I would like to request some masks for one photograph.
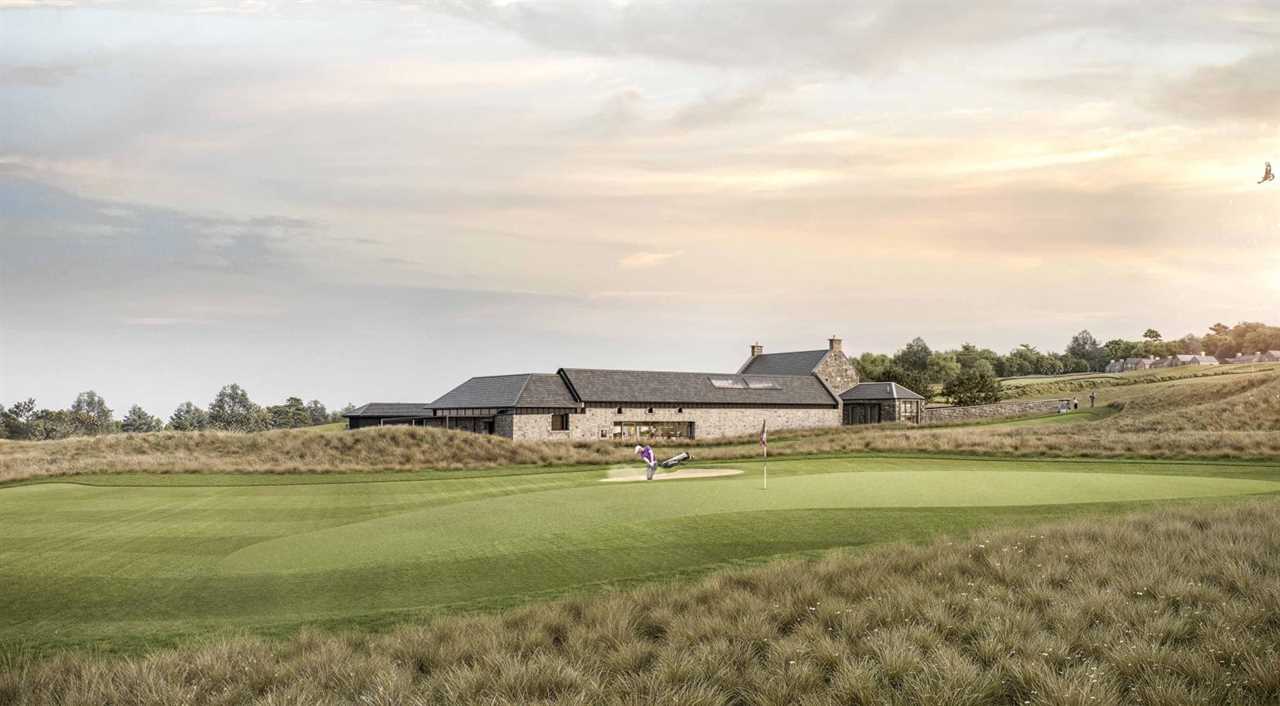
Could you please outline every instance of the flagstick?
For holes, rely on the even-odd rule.
[[[767,444],[764,448],[764,476],[763,474],[764,482],[764,489],[768,490],[767,489],[767,460],[768,456],[767,451]]]

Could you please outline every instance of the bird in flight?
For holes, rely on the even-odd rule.
[[[1275,179],[1270,162],[1266,162],[1265,167],[1264,174],[1262,178],[1258,183],[1259,184],[1266,182],[1271,181]]]

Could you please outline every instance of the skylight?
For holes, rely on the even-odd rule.
[[[752,379],[747,377],[746,382],[747,387],[751,389],[780,389],[776,382],[770,380]]]
[[[748,385],[741,380],[732,378],[708,378],[713,387],[724,389],[746,389]]]

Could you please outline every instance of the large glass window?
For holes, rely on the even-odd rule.
[[[618,439],[631,438],[694,438],[694,422],[633,422],[623,421],[613,423],[613,437]]]

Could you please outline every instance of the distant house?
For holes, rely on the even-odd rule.
[[[470,378],[429,404],[368,404],[348,415],[350,428],[392,424],[409,424],[466,430],[528,440],[562,439],[567,440],[671,438],[706,438],[759,433],[762,423],[771,430],[839,426],[842,421],[840,392],[858,384],[857,370],[843,353],[841,340],[833,336],[823,350],[765,354],[762,345],[751,345],[749,357],[736,373],[710,373],[562,368],[554,373],[528,373]]]
[[[923,419],[924,397],[896,383],[890,382],[863,382],[842,393],[840,397],[844,406],[843,423],[847,425],[903,421],[902,422],[920,423]]]
[[[1148,357],[1132,357],[1123,359],[1123,364],[1122,371],[1146,370],[1150,368],[1154,362],[1154,358]]]
[[[1195,362],[1190,364],[1201,365],[1219,365],[1220,361],[1215,356],[1207,355],[1203,353],[1203,352],[1193,357]]]
[[[1118,373],[1124,371],[1124,359],[1114,359],[1109,361],[1105,369],[1105,373]]]
[[[1262,351],[1257,354],[1255,362],[1280,362],[1280,350],[1273,350],[1269,351]]]
[[[1180,364],[1173,355],[1168,357],[1160,357],[1152,361],[1149,367],[1154,369],[1158,368],[1175,367]]]
[[[1225,361],[1230,364],[1246,364],[1258,362],[1263,362],[1259,360],[1260,354],[1247,354],[1241,353]]]

